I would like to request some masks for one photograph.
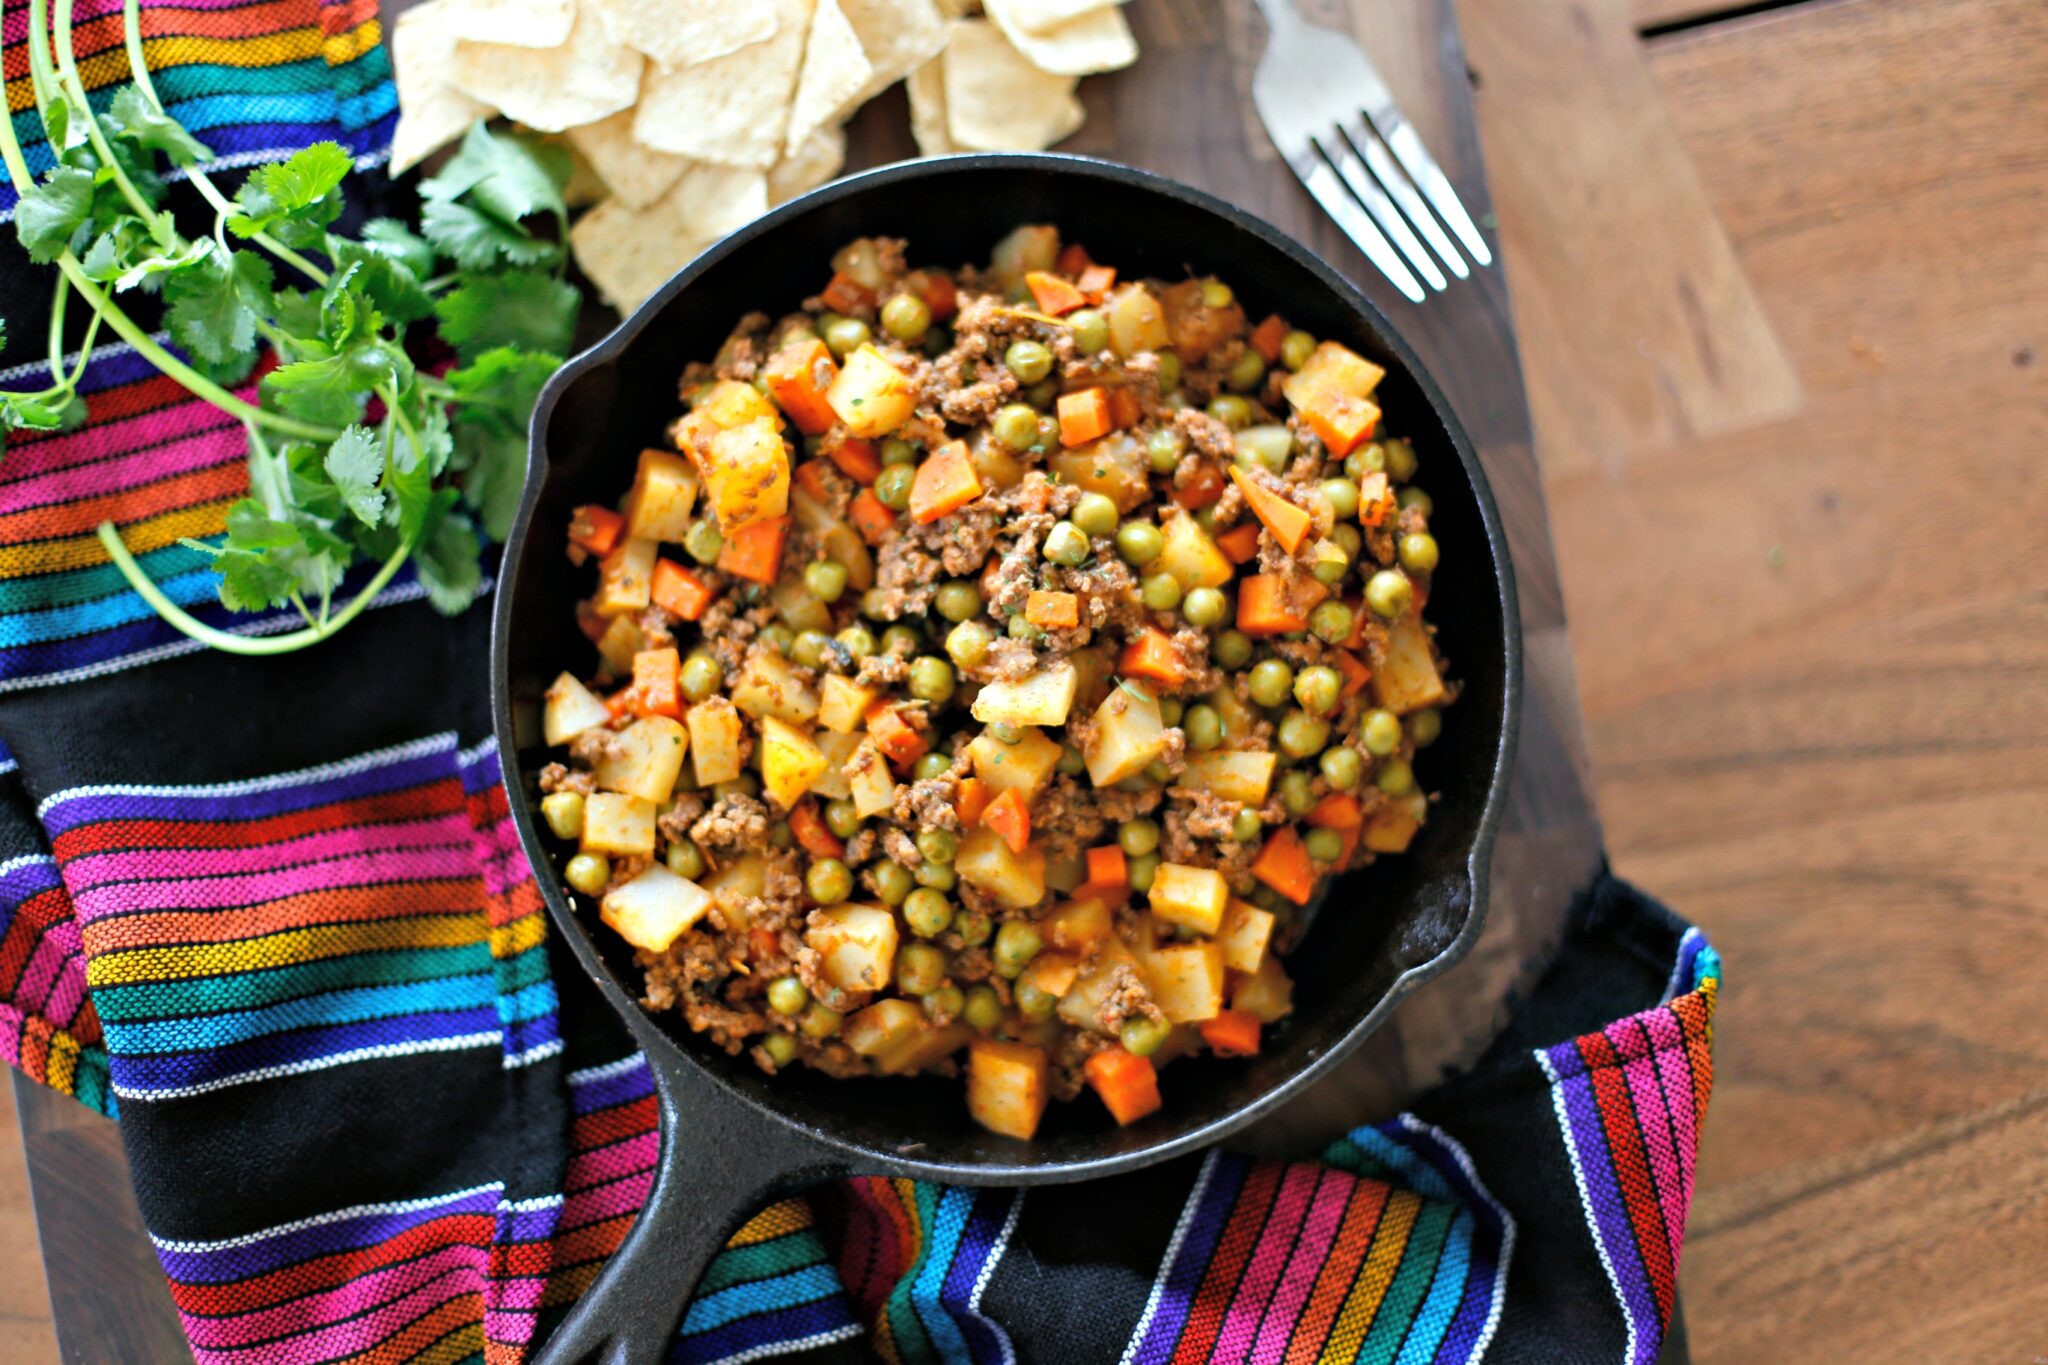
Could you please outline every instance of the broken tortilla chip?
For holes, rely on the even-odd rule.
[[[389,174],[397,176],[464,134],[474,121],[491,116],[492,110],[446,83],[457,37],[447,24],[447,12],[458,0],[429,0],[397,17],[391,37],[392,57],[400,114],[392,139]]]
[[[610,42],[596,18],[586,13],[578,18],[564,46],[548,50],[466,41],[458,42],[451,67],[452,83],[464,93],[493,106],[505,115],[540,131],[556,132],[597,121],[633,105],[639,91],[645,58],[637,51]]]
[[[952,21],[943,66],[947,125],[952,140],[964,148],[986,151],[1044,149],[1078,129],[1086,115],[1074,93],[1075,77],[1046,73],[1025,57],[991,21],[969,19]]]
[[[560,144],[570,157],[570,178],[563,184],[562,195],[565,205],[572,209],[586,208],[611,197],[610,189],[594,169],[588,158],[572,145],[565,142]]]
[[[642,207],[662,198],[692,163],[688,158],[646,148],[632,140],[633,111],[625,110],[597,122],[568,129],[566,136],[570,144],[583,156],[611,193],[631,207]]]
[[[782,17],[775,5],[763,3],[735,3],[731,0],[583,0],[584,7],[595,11],[613,41],[636,48],[665,70],[713,60],[774,36]]]
[[[663,201],[688,239],[702,243],[724,236],[768,211],[767,177],[761,172],[699,163],[688,168]]]
[[[1046,29],[1034,29],[1030,22],[1040,8],[1038,0],[983,0],[987,14],[1028,61],[1047,73],[1078,76],[1114,70],[1133,64],[1139,54],[1136,42],[1120,9],[1113,6],[1093,9]]]
[[[921,154],[928,156],[945,155],[961,150],[952,139],[948,125],[944,89],[944,57],[938,57],[916,68],[905,77],[905,84],[909,102],[912,133]]]
[[[943,50],[946,35],[945,17],[934,0],[838,0],[857,36],[871,67],[871,75],[853,102],[859,105],[935,57]]]
[[[780,156],[792,94],[800,71],[813,0],[748,0],[776,12],[779,24],[773,36],[719,58],[674,70],[649,72],[636,111],[633,136],[642,145],[717,164],[765,170]]]
[[[1123,4],[1128,0],[1013,0],[1006,8],[1012,11],[1012,22],[1032,33],[1043,33],[1056,28],[1082,15]]]
[[[567,40],[573,28],[577,10],[576,0],[452,0],[445,12],[445,27],[458,38],[497,45],[545,49],[557,47]]]
[[[856,33],[837,0],[817,0],[783,140],[786,148],[798,146],[819,127],[839,120],[869,79],[872,69]]]
[[[644,208],[633,208],[616,199],[602,203],[579,219],[570,232],[571,247],[579,266],[618,311],[629,313],[711,243],[765,211],[767,204],[766,178],[761,173],[698,164],[688,169],[664,198]]]
[[[827,182],[836,176],[845,163],[846,137],[842,127],[826,126],[818,129],[769,169],[766,176],[768,201],[772,205],[782,203]]]

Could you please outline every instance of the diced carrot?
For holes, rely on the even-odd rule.
[[[835,272],[827,287],[820,293],[820,298],[827,308],[840,313],[857,313],[872,307],[875,301],[872,291],[842,272]]]
[[[798,844],[816,858],[838,858],[845,853],[845,845],[830,830],[817,809],[814,801],[806,798],[791,809],[788,818],[791,833]]]
[[[650,591],[653,602],[677,617],[691,621],[700,619],[714,596],[710,585],[698,574],[666,558],[658,558],[651,576]]]
[[[1117,276],[1116,268],[1109,266],[1091,265],[1076,273],[1076,287],[1092,302],[1100,303],[1114,286]]]
[[[615,720],[634,713],[635,697],[632,688],[628,686],[620,689],[603,698],[609,714]]]
[[[894,707],[886,703],[876,703],[865,716],[869,735],[880,751],[894,765],[907,768],[927,751],[928,745],[922,734],[903,720]]]
[[[1228,472],[1254,513],[1290,555],[1295,553],[1307,535],[1313,523],[1311,515],[1236,466],[1232,466]]]
[[[982,812],[982,823],[1002,837],[1014,853],[1022,855],[1029,845],[1031,825],[1028,804],[1022,792],[1016,788],[1009,788],[997,795]]]
[[[1372,677],[1372,670],[1354,655],[1343,649],[1333,650],[1336,665],[1344,679],[1341,696],[1346,697],[1354,695],[1368,684]]]
[[[1265,318],[1250,334],[1249,343],[1264,359],[1269,365],[1275,363],[1280,359],[1283,341],[1289,330],[1287,323],[1276,313]]]
[[[768,585],[775,583],[790,520],[788,515],[751,522],[727,534],[715,565],[722,571]]]
[[[858,484],[869,485],[874,483],[880,472],[881,465],[875,443],[861,438],[846,437],[824,445],[823,454],[843,473]]]
[[[918,291],[930,309],[934,321],[945,322],[957,313],[957,291],[954,281],[949,275],[935,272],[917,272],[921,277],[917,285]]]
[[[585,603],[579,603],[576,609],[576,619],[579,630],[594,643],[602,639],[610,624],[610,619],[599,615]],[[657,564],[657,576],[660,569]]]
[[[1113,429],[1118,430],[1126,429],[1136,424],[1142,415],[1142,410],[1137,396],[1128,388],[1118,387],[1109,390],[1107,397]]]
[[[1079,446],[1103,436],[1114,428],[1106,390],[1099,385],[1075,392],[1060,395],[1057,400],[1057,413],[1062,444],[1068,447]]]
[[[1219,499],[1227,481],[1221,471],[1212,464],[1198,465],[1186,484],[1176,489],[1172,495],[1176,503],[1192,512],[1213,504]]]
[[[1360,493],[1359,512],[1361,523],[1370,528],[1379,527],[1397,508],[1389,488],[1388,478],[1384,472],[1371,472],[1360,481]]]
[[[849,514],[852,524],[870,546],[879,546],[888,536],[895,522],[895,513],[888,508],[871,489],[862,489],[850,503]]]
[[[991,798],[991,793],[986,783],[979,778],[969,777],[960,781],[956,804],[956,811],[962,826],[969,828],[979,824]]]
[[[1314,868],[1303,841],[1290,825],[1283,825],[1271,835],[1249,869],[1254,877],[1297,905],[1305,905],[1310,900],[1315,882]]]
[[[570,544],[579,546],[595,555],[602,556],[608,554],[618,543],[624,524],[624,517],[616,511],[597,505],[587,505],[574,508],[568,530]]]
[[[1369,401],[1324,385],[1314,390],[1300,410],[1302,417],[1322,440],[1332,457],[1342,457],[1374,433],[1380,416],[1380,409]]]
[[[1243,565],[1257,556],[1259,529],[1258,524],[1249,522],[1238,525],[1215,537],[1215,544],[1232,564]]]
[[[1026,283],[1040,311],[1056,317],[1084,306],[1088,300],[1070,281],[1048,272],[1032,271],[1026,273]]]
[[[1069,243],[1062,250],[1055,260],[1055,270],[1062,275],[1077,276],[1093,265],[1092,259],[1085,247],[1078,243]]]
[[[1155,1068],[1149,1060],[1137,1056],[1118,1046],[1110,1046],[1090,1055],[1084,1065],[1085,1077],[1119,1125],[1126,1125],[1159,1109],[1162,1103]]]
[[[920,524],[928,524],[980,497],[984,490],[964,440],[953,440],[933,451],[917,468],[910,496],[909,509],[912,520]]]
[[[1364,822],[1361,804],[1355,796],[1344,792],[1331,792],[1323,797],[1309,812],[1305,819],[1316,827],[1340,830],[1354,828]]]
[[[680,654],[675,647],[638,651],[633,658],[633,681],[629,690],[633,695],[632,709],[637,716],[659,715],[679,719],[682,713],[680,683]]]
[[[1089,848],[1086,853],[1087,881],[1083,889],[1113,887],[1128,890],[1128,863],[1121,847],[1114,844]]]
[[[829,502],[830,494],[829,482],[825,471],[832,466],[824,459],[809,459],[801,462],[794,468],[793,475],[795,483],[813,498],[821,502]]]
[[[1247,1011],[1225,1010],[1211,1018],[1199,1022],[1197,1029],[1213,1051],[1220,1055],[1254,1056],[1259,1050],[1261,1024],[1258,1018]]]
[[[1118,669],[1122,674],[1153,680],[1170,687],[1183,683],[1187,676],[1186,666],[1166,635],[1158,629],[1146,626],[1132,638],[1120,655]]]
[[[838,419],[824,397],[839,368],[824,343],[813,335],[791,341],[769,359],[763,371],[770,395],[801,432],[807,435],[823,434]]]
[[[1025,616],[1029,623],[1042,629],[1071,629],[1078,625],[1078,599],[1075,594],[1066,592],[1033,590],[1026,599]]]
[[[1301,591],[1290,594],[1288,579],[1280,575],[1250,575],[1240,584],[1236,627],[1248,635],[1266,636],[1307,629],[1309,610],[1327,594],[1313,579],[1299,580]]]
[[[1352,632],[1340,645],[1341,650],[1352,652],[1363,651],[1366,647],[1366,624],[1370,614],[1364,605],[1363,596],[1345,599],[1346,603],[1352,610]]]

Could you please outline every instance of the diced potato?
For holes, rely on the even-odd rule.
[[[800,565],[784,563],[782,574],[769,590],[770,598],[782,620],[793,631],[817,630],[829,634],[833,629],[830,608],[803,585]]]
[[[1152,915],[1158,919],[1185,926],[1203,934],[1214,934],[1220,926],[1229,898],[1228,883],[1219,871],[1161,862],[1156,869],[1153,883],[1148,893]]]
[[[593,764],[592,775],[600,789],[634,795],[655,803],[666,802],[672,794],[688,747],[688,734],[683,725],[670,717],[658,715],[641,718],[614,734],[610,753]]]
[[[1084,754],[1091,782],[1097,787],[1106,787],[1139,773],[1166,750],[1168,742],[1157,701],[1128,684],[1114,687],[1094,714],[1096,728],[1092,743]]]
[[[1049,473],[1060,481],[1109,497],[1121,512],[1129,512],[1149,497],[1147,452],[1132,431],[1120,430],[1076,448],[1058,448],[1045,459]]]
[[[1181,512],[1167,514],[1162,526],[1163,547],[1157,561],[1158,567],[1176,580],[1185,592],[1199,586],[1220,587],[1230,582],[1235,568],[1210,537],[1191,516]]]
[[[614,616],[644,610],[651,602],[651,582],[657,547],[656,541],[644,539],[625,539],[600,561],[599,584],[592,600],[593,609],[601,616]]]
[[[1181,780],[1182,785],[1206,792],[1225,800],[1235,801],[1251,806],[1263,806],[1268,798],[1277,758],[1271,751],[1218,751],[1190,754]]]
[[[844,769],[856,809],[863,819],[893,809],[897,793],[897,784],[885,758],[871,741],[862,738]]]
[[[1230,686],[1222,686],[1210,693],[1204,700],[1217,712],[1221,722],[1224,742],[1229,743],[1241,742],[1254,737],[1257,720],[1252,711]]]
[[[1054,909],[1041,920],[1040,928],[1046,943],[1056,949],[1081,952],[1109,938],[1113,931],[1113,920],[1108,902],[1100,898],[1090,897],[1069,902]]]
[[[879,991],[889,984],[898,942],[897,921],[889,909],[850,902],[814,911],[804,942],[820,955],[819,973],[827,982],[850,993]]]
[[[624,506],[625,536],[661,542],[680,542],[686,532],[699,490],[699,476],[686,459],[676,453],[649,448],[641,453],[636,479]]]
[[[1298,409],[1308,406],[1319,391],[1330,391],[1360,400],[1371,400],[1385,372],[1383,368],[1361,357],[1340,343],[1326,340],[1317,346],[1309,362],[1284,380],[1283,391],[1290,404]]]
[[[712,905],[712,897],[697,884],[674,873],[661,863],[653,863],[635,877],[607,892],[600,903],[600,919],[633,946],[652,952],[664,952],[685,932],[697,923]]]
[[[707,892],[711,895],[730,925],[736,929],[747,928],[747,903],[764,895],[769,867],[765,855],[749,854],[726,862],[716,871],[705,876],[701,883]]]
[[[736,380],[717,380],[700,391],[685,422],[690,428],[689,434],[693,441],[700,440],[714,430],[736,428],[764,418],[780,428],[780,417],[773,403],[750,383]]]
[[[863,686],[840,674],[827,674],[823,679],[820,705],[817,717],[819,723],[827,729],[842,734],[851,734],[862,728],[867,711],[877,696],[875,689]]]
[[[1010,746],[985,733],[975,738],[967,747],[975,776],[989,786],[992,796],[1011,789],[1018,789],[1028,798],[1037,794],[1052,776],[1063,747],[1036,728],[1025,728],[1018,743]]]
[[[1427,799],[1422,792],[1413,792],[1379,808],[1367,820],[1361,840],[1368,850],[1378,853],[1400,853],[1405,851],[1424,822],[1427,809]]]
[[[1240,900],[1231,899],[1216,939],[1222,950],[1226,967],[1233,971],[1248,973],[1256,972],[1265,960],[1275,921],[1272,914]]]
[[[1177,943],[1151,951],[1145,960],[1154,1000],[1168,1021],[1174,1023],[1193,1023],[1216,1016],[1222,1009],[1224,966],[1222,948],[1212,941]]]
[[[728,535],[750,523],[784,515],[789,505],[790,462],[787,447],[773,420],[764,416],[742,425],[714,433],[698,452],[708,495],[722,531]]]
[[[1238,980],[1232,992],[1231,1007],[1251,1014],[1265,1024],[1276,1022],[1291,1012],[1292,983],[1277,957],[1269,954],[1256,972]]]
[[[772,715],[762,720],[761,759],[763,787],[770,799],[784,810],[789,810],[808,792],[827,763],[825,755],[806,733]]]
[[[543,728],[545,742],[551,746],[564,744],[586,730],[605,724],[611,716],[604,702],[568,672],[562,672],[548,688],[544,698]]]
[[[961,839],[954,864],[958,877],[982,889],[1008,909],[1027,909],[1039,903],[1045,896],[1044,857],[1036,848],[1028,848],[1024,855],[1015,854],[1001,836],[986,826],[979,826]]]
[[[758,648],[753,650],[731,688],[732,703],[748,715],[758,719],[771,716],[792,724],[807,725],[818,716],[821,701],[816,691],[797,676],[791,663],[772,649]]]
[[[580,843],[580,851],[610,856],[652,856],[655,846],[657,808],[653,801],[623,793],[595,792],[586,797],[584,820]]]
[[[1054,951],[1043,951],[1033,958],[1019,978],[1020,983],[1027,982],[1057,999],[1065,995],[1073,986],[1079,974],[1079,958],[1076,954]]]
[[[923,1015],[918,1007],[901,998],[889,998],[877,1002],[848,1017],[842,1026],[840,1037],[859,1056],[872,1057],[902,1046],[923,1024]]]
[[[1113,291],[1103,311],[1109,326],[1111,348],[1119,358],[1127,359],[1140,352],[1161,350],[1169,345],[1171,340],[1162,304],[1144,285],[1135,283]]]
[[[1033,1137],[1049,1098],[1049,1069],[1046,1053],[1039,1047],[978,1037],[970,1043],[967,1087],[970,1115],[991,1132],[1020,1139]]]
[[[1429,636],[1418,615],[1411,614],[1387,625],[1388,642],[1385,656],[1374,673],[1371,683],[1377,698],[1383,707],[1402,715],[1443,701],[1446,692],[1432,652]]]
[[[1058,1017],[1072,1026],[1100,1033],[1114,1034],[1115,1030],[1106,1026],[1102,1016],[1102,1008],[1116,985],[1117,968],[1128,968],[1142,982],[1146,982],[1146,974],[1140,961],[1121,940],[1111,936],[1101,942],[1088,968],[1061,998],[1057,1010]]]
[[[825,757],[825,768],[812,783],[811,792],[825,801],[851,798],[851,787],[844,770],[861,743],[861,736],[824,731],[813,734],[811,738]]]
[[[1212,306],[1205,299],[1205,286],[1215,281],[1210,279],[1191,278],[1168,287],[1162,300],[1172,344],[1185,363],[1194,364],[1205,358],[1211,350],[1229,339],[1243,335],[1246,324],[1243,308],[1234,301],[1221,307]]]
[[[874,346],[865,343],[848,356],[826,393],[827,402],[851,435],[861,438],[876,438],[892,432],[910,416],[916,401],[907,377],[893,366]]]
[[[789,507],[797,523],[812,533],[830,561],[840,564],[847,572],[849,589],[862,593],[873,586],[875,575],[874,561],[868,546],[856,530],[843,519],[833,516],[829,509],[798,485],[790,490]],[[791,620],[792,629],[829,628],[800,626]]]
[[[991,253],[991,271],[1007,285],[1019,282],[1029,271],[1049,271],[1054,268],[1060,247],[1059,234],[1056,227],[1041,225],[1021,225],[1010,232],[996,244]]]
[[[645,637],[634,616],[622,615],[611,618],[596,646],[606,666],[614,675],[625,677],[631,674],[634,656],[645,648]]]
[[[970,459],[977,476],[985,486],[1000,489],[1013,487],[1021,482],[1027,471],[1022,460],[994,437],[991,427],[984,426],[976,429],[968,439]]]
[[[691,707],[685,718],[690,738],[689,747],[695,778],[701,787],[736,780],[742,773],[745,735],[744,724],[732,703],[724,698],[713,697]]]
[[[972,1028],[960,1021],[941,1026],[925,1023],[896,1045],[883,1051],[875,1058],[879,1070],[886,1075],[910,1074],[927,1069],[948,1057],[976,1036]]]
[[[1059,726],[1065,723],[1075,695],[1078,674],[1070,663],[1063,661],[1047,667],[1014,682],[992,682],[982,687],[972,706],[973,717],[986,723],[1004,722],[1021,726]]]

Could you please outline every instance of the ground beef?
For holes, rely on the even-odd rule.
[[[1224,799],[1207,792],[1193,792],[1191,806],[1185,813],[1185,829],[1194,838],[1215,841],[1230,839],[1234,822],[1243,808],[1240,802]],[[1184,789],[1174,789],[1176,797]]]
[[[1126,1021],[1136,1016],[1158,1021],[1162,1016],[1137,972],[1129,964],[1119,964],[1111,970],[1109,988],[1105,995],[1098,1018],[1103,1031],[1112,1035],[1118,1032]]]
[[[914,871],[923,863],[923,857],[912,839],[901,830],[893,826],[884,826],[881,832],[881,842],[883,850],[892,861]]]
[[[1182,488],[1204,462],[1201,457],[1207,457],[1207,463],[1220,462],[1227,465],[1234,461],[1236,450],[1235,438],[1230,426],[1200,410],[1183,408],[1174,411],[1171,425],[1186,438],[1192,453],[1184,457],[1174,476],[1174,486]]]
[[[910,661],[906,653],[874,653],[861,660],[855,678],[860,685],[877,689],[893,686],[907,678],[910,670]]]
[[[547,763],[538,776],[538,786],[543,795],[563,791],[586,795],[596,791],[595,780],[589,772],[570,768],[560,763]]]
[[[892,818],[913,830],[936,829],[958,830],[960,826],[956,805],[959,793],[959,783],[951,774],[899,785]]]
[[[676,647],[672,629],[678,618],[659,605],[651,604],[635,618],[643,639],[642,649],[650,650]]]
[[[688,837],[690,829],[706,809],[703,796],[692,793],[679,793],[657,819],[657,830],[665,842],[674,843]]]
[[[826,509],[836,518],[844,519],[848,508],[857,490],[857,485],[829,460],[823,460],[806,477],[826,492],[822,501]],[[836,424],[824,435],[820,448],[830,449],[849,438],[843,424]],[[828,557],[817,553],[818,558]]]
[[[706,851],[746,850],[757,848],[765,843],[769,821],[767,807],[760,800],[738,793],[719,798],[690,828],[690,838]]]
[[[598,726],[584,731],[571,740],[568,747],[571,758],[584,767],[594,766],[605,760],[622,756],[626,750],[615,731],[605,726]]]

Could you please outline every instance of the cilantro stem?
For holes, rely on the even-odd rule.
[[[326,622],[275,636],[246,636],[224,631],[199,621],[170,599],[140,568],[126,548],[114,523],[106,520],[97,527],[97,536],[117,569],[130,586],[166,621],[190,638],[224,652],[250,656],[285,654],[316,644],[346,627],[386,587],[415,546],[409,539],[394,552],[354,600]]]
[[[150,226],[151,234],[167,254],[173,247],[176,235],[168,214],[159,213],[141,194],[114,153],[113,148],[90,107],[82,80],[79,76],[72,39],[72,0],[56,0],[54,50],[63,87],[77,106],[76,116],[83,121],[87,135],[105,170],[141,220]],[[30,0],[30,31],[38,36],[49,31],[45,24],[44,0]]]

